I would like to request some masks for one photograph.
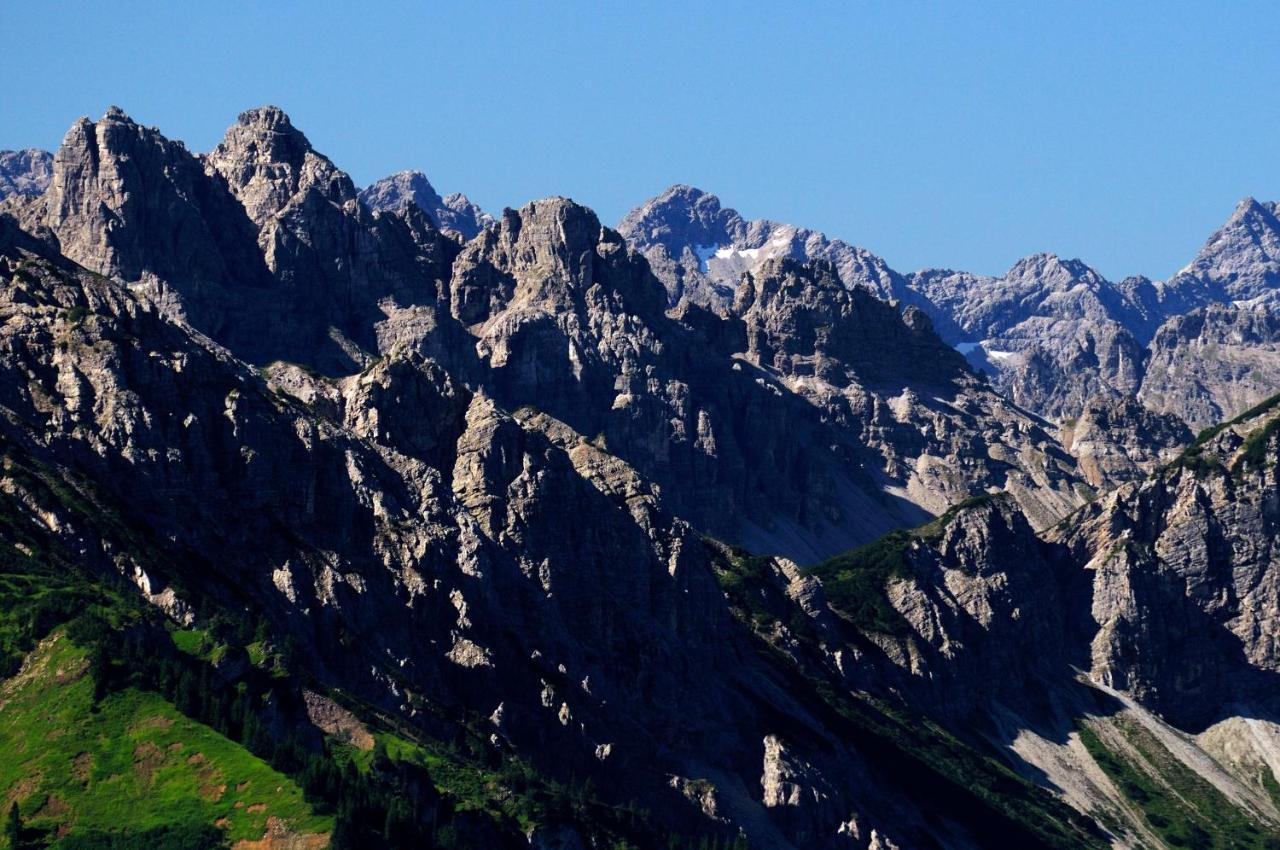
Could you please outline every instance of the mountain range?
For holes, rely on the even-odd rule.
[[[402,172],[361,190],[274,106],[244,111],[213,150],[200,155],[118,110],[73,124],[57,153],[0,154],[0,505],[0,754],[0,790],[18,825],[9,846],[462,847],[1271,847],[1280,839],[1280,718],[1277,714],[1280,464],[1275,292],[1280,232],[1276,206],[1246,200],[1185,269],[1168,281],[1108,281],[1079,261],[1033,254],[998,278],[935,269],[902,275],[865,250],[802,227],[745,219],[708,193],[677,185],[609,227],[570,198],[545,198],[491,217],[461,195],[440,196],[421,172]],[[57,760],[27,748],[31,734],[63,742]],[[47,695],[84,709],[54,724]],[[128,776],[137,822],[111,815],[124,796]],[[118,721],[126,745],[91,729]]]

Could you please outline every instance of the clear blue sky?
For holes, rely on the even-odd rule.
[[[674,181],[712,190],[741,212],[814,227],[865,246],[904,271],[931,265],[999,273],[1024,254],[1045,249],[1084,259],[1112,278],[1139,272],[1162,278],[1186,263],[1241,196],[1280,199],[1280,5],[1274,2],[1133,3],[783,3],[504,3],[69,3],[0,0],[0,147],[55,146],[76,116],[100,116],[111,103],[198,150],[208,150],[242,108],[274,102],[360,185],[404,167],[423,169],[442,192],[463,191],[491,211],[555,193],[593,206],[607,224]]]

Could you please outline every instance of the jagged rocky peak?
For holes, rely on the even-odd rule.
[[[230,277],[217,245],[239,234],[231,198],[206,191],[203,165],[180,143],[167,139],[155,128],[142,127],[113,105],[97,123],[82,117],[71,126],[53,160],[53,176],[46,193],[25,203],[6,202],[27,232],[47,234],[67,257],[96,272],[131,282],[150,276],[167,279],[184,277],[216,282]],[[237,256],[236,276],[252,280],[256,269],[251,257]],[[218,227],[210,229],[205,221],[212,214],[222,219]]]
[[[861,288],[846,289],[834,264],[823,259],[804,264],[789,258],[771,258],[743,276],[735,294],[732,312],[744,321],[747,330],[748,354],[755,362],[780,370],[783,374],[812,373],[838,386],[854,380],[873,383],[885,380],[934,382],[949,380],[966,371],[964,358],[936,335],[929,317],[912,305],[902,311]]]
[[[1064,259],[1058,255],[1050,252],[1041,252],[1024,257],[1015,262],[1006,275],[1006,279],[1015,280],[1030,280],[1042,285],[1059,286],[1071,286],[1081,282],[1095,288],[1104,280],[1099,274],[1079,259]]]
[[[423,172],[415,170],[405,170],[381,179],[360,191],[360,199],[372,209],[395,209],[411,202],[428,211],[444,201]]]
[[[678,256],[689,246],[705,246],[713,248],[738,236],[742,219],[734,210],[723,209],[717,196],[686,184],[676,184],[628,213],[619,224],[619,231],[629,238],[637,238],[644,242],[661,244],[674,256]]]
[[[412,202],[430,215],[442,230],[454,233],[464,241],[474,238],[481,230],[493,224],[495,219],[461,193],[454,193],[441,197],[422,171],[406,170],[379,180],[362,190],[359,195],[361,201],[372,210],[397,210]]]
[[[54,457],[122,508],[126,524],[90,511],[83,525],[107,536],[77,550],[94,568],[135,576],[145,566],[173,604],[225,599],[264,618],[273,640],[298,642],[296,667],[313,687],[333,688],[426,741],[452,738],[455,717],[490,718],[482,738],[552,776],[589,774],[613,807],[633,799],[656,816],[665,833],[739,829],[758,847],[891,847],[873,836],[870,845],[846,838],[888,824],[904,847],[922,846],[987,825],[1006,836],[1020,825],[952,787],[957,770],[908,758],[933,739],[922,724],[895,723],[892,734],[863,732],[821,706],[832,701],[861,717],[862,679],[826,696],[781,653],[764,654],[730,609],[705,542],[613,444],[608,452],[542,411],[505,409],[492,395],[464,386],[427,358],[394,352],[359,375],[333,381],[280,364],[269,387],[257,371],[162,316],[120,283],[4,250],[24,238],[0,219],[0,268],[10,281],[0,291],[0,398],[13,416],[4,420],[5,447]],[[596,281],[639,263],[588,212],[567,202],[549,200],[507,215],[485,258],[533,277],[579,251],[594,251]],[[777,457],[779,472],[796,473],[795,452],[824,442],[777,422],[778,439],[739,466],[755,472]],[[743,432],[766,429],[774,393],[728,367],[703,382],[711,390],[733,382],[758,401]],[[173,573],[156,573],[142,546],[121,545],[116,529],[174,542]],[[816,606],[803,611],[784,598],[772,635],[807,634],[806,617],[834,619]],[[861,668],[862,640],[818,659]],[[709,464],[667,479],[686,488],[724,466]],[[272,391],[306,386],[325,403],[303,404]],[[796,483],[821,508],[829,501],[814,490],[815,464]],[[769,570],[820,596],[792,564]],[[1040,793],[1038,822],[1052,825],[1051,798]],[[567,846],[594,846],[566,824]],[[655,411],[653,426],[669,424],[676,407]],[[681,408],[688,388],[673,381],[673,402]],[[653,382],[641,367],[635,392]],[[697,351],[680,362],[712,363]],[[601,308],[601,325],[622,320]],[[723,452],[730,432],[714,427]],[[62,535],[86,533],[59,521]],[[541,253],[528,241],[555,242]],[[476,846],[517,846],[479,839]],[[970,752],[946,742],[952,756]]]
[[[1017,260],[1005,275],[995,278],[950,271],[928,270],[911,275],[907,285],[923,298],[923,304],[949,340],[963,350],[974,367],[992,374],[994,383],[1018,403],[1039,414],[1058,419],[1077,417],[1085,400],[1096,394],[1134,394],[1141,379],[1143,341],[1155,330],[1153,305],[1160,297],[1148,281],[1130,280],[1118,287],[1080,260],[1063,258],[1053,253],[1039,253]]]
[[[1087,507],[1055,533],[1093,573],[1093,618],[1098,626],[1092,642],[1093,680],[1126,692],[1182,728],[1197,731],[1236,712],[1272,721],[1276,718],[1275,681],[1280,665],[1274,621],[1280,598],[1280,558],[1272,541],[1276,512],[1280,397],[1273,397],[1237,418],[1202,433],[1190,447],[1152,478],[1120,488]]]
[[[971,339],[996,338],[1032,317],[1096,321],[1142,321],[1141,310],[1127,298],[1127,294],[1079,259],[1065,259],[1053,253],[1038,253],[1018,259],[1003,276],[993,277],[955,271],[930,269],[914,273],[908,278],[908,286],[928,299],[930,305],[952,319],[960,333]],[[1135,284],[1126,288],[1141,289]]]
[[[38,195],[44,192],[52,178],[53,154],[47,151],[32,148],[23,150],[0,151],[0,200],[13,195]]]
[[[667,289],[672,305],[684,298],[723,314],[742,275],[774,257],[788,257],[799,260],[825,259],[833,263],[845,287],[865,287],[883,298],[907,296],[900,277],[879,258],[869,252],[816,231],[764,219],[747,221],[735,210],[721,206],[720,198],[689,185],[676,184],[626,215],[619,226],[619,232],[648,259],[656,275]]]
[[[307,190],[315,190],[325,199],[338,204],[344,204],[355,199],[356,191],[349,177],[324,156],[316,152],[305,135],[294,126],[287,115],[279,107],[266,106],[242,112],[216,148],[205,157],[209,166],[223,177],[231,190],[244,206],[251,219],[260,226],[269,218],[284,208],[294,196]]]
[[[1259,202],[1250,196],[1239,202],[1227,222],[1210,236],[1196,258],[1172,280],[1171,284],[1195,289],[1197,283],[1201,289],[1200,297],[1215,300],[1248,300],[1267,294],[1280,286],[1280,204],[1273,202]]]
[[[497,223],[466,245],[455,263],[452,290],[454,315],[468,325],[483,321],[509,307],[573,308],[596,283],[630,298],[632,307],[648,312],[661,305],[661,293],[641,264],[630,263],[625,243],[617,233],[603,226],[593,211],[564,197],[553,197],[529,203],[518,210],[505,209]]]

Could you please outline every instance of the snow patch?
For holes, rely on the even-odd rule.
[[[731,259],[737,257],[747,257],[753,261],[757,260],[760,254],[763,249],[758,248],[746,249],[739,249],[729,246],[716,251],[714,255],[716,259]]]
[[[699,270],[704,273],[708,272],[708,260],[718,255],[718,246],[714,244],[710,245],[695,245],[693,249],[699,261]]]
[[[997,361],[1004,361],[1016,356],[1015,352],[992,350],[987,350],[986,353],[988,357]]]
[[[955,345],[954,347],[960,354],[967,355],[969,354],[979,347],[980,343],[976,342],[962,342]]]

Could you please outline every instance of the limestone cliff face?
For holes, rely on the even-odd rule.
[[[1280,281],[1280,205],[1274,202],[1260,202],[1251,197],[1241,200],[1225,224],[1211,235],[1193,261],[1170,281],[1170,285],[1186,293],[1187,301],[1247,301],[1273,293]]]
[[[1156,413],[1131,397],[1100,395],[1086,401],[1078,418],[1065,424],[1061,430],[1064,446],[1077,460],[1079,473],[1091,487],[1103,491],[1119,483],[1143,479],[1161,465],[1170,461],[1192,440],[1193,435],[1182,418],[1168,413]]]
[[[284,297],[293,316],[301,318],[319,338],[294,343],[295,358],[340,373],[362,366],[378,354],[378,342],[372,326],[392,307],[431,301],[437,294],[457,249],[420,210],[409,209],[387,214],[370,213],[359,201],[350,178],[316,150],[279,109],[268,107],[244,112],[219,145],[205,159],[207,171],[222,178],[256,228],[258,249],[272,276],[276,297]]]
[[[776,259],[828,260],[844,286],[915,306],[929,316],[942,339],[964,352],[973,368],[987,373],[996,389],[1021,407],[1060,423],[1079,418],[1093,397],[1136,398],[1156,411],[1180,416],[1195,430],[1234,415],[1270,394],[1274,335],[1264,323],[1273,312],[1279,277],[1280,227],[1275,204],[1246,198],[1188,266],[1164,282],[1135,275],[1113,283],[1082,262],[1046,253],[1024,257],[1002,276],[932,268],[902,276],[869,252],[802,228],[764,220],[748,222],[707,192],[677,185],[628,213],[619,227],[624,237],[647,257],[674,305],[683,300],[725,316],[741,277]],[[1131,460],[1139,468],[1144,462],[1140,453]]]
[[[545,410],[507,410],[496,392],[470,388],[418,350],[396,350],[358,374],[336,380],[291,364],[275,363],[263,375],[118,282],[85,272],[0,218],[0,435],[6,445],[94,484],[138,537],[165,542],[165,572],[140,578],[131,548],[103,525],[102,564],[144,585],[148,597],[177,617],[191,618],[188,592],[252,608],[297,642],[309,673],[430,734],[442,734],[442,716],[484,718],[492,746],[518,753],[554,777],[592,776],[617,804],[638,800],[671,828],[742,828],[756,845],[776,847],[922,846],[944,840],[954,847],[985,846],[990,835],[1041,827],[1075,835],[1047,795],[1035,797],[1037,809],[1013,821],[925,762],[913,770],[874,752],[911,752],[832,713],[811,683],[760,652],[731,611],[717,576],[720,553],[670,510],[658,488],[628,462]],[[513,255],[559,275],[578,240],[542,253],[499,231]],[[572,234],[586,213],[558,201],[547,221],[526,210],[528,234],[553,225]],[[535,284],[517,262],[512,292],[589,298],[552,277]],[[591,239],[586,267],[607,280],[611,241]],[[40,520],[56,530],[68,524],[53,505]],[[649,277],[640,279],[661,307],[661,291]]]
[[[953,341],[965,348],[972,363],[992,375],[993,383],[1016,403],[1054,419],[1075,418],[1088,398],[1098,394],[1131,395],[1137,391],[1143,364],[1142,342],[1151,334],[1153,318],[1147,305],[1125,288],[1112,284],[1079,260],[1065,260],[1051,254],[1037,254],[1018,261],[1002,278],[987,277],[958,272],[927,270],[911,276],[908,284],[922,294],[933,311],[954,321]]]
[[[455,264],[450,296],[453,317],[470,329],[485,369],[484,384],[511,409],[529,406],[551,414],[630,463],[664,488],[674,509],[711,533],[764,546],[814,554],[824,547],[839,548],[878,525],[885,529],[910,511],[874,507],[860,529],[848,506],[851,499],[872,500],[880,487],[853,462],[859,447],[845,435],[827,434],[815,410],[775,385],[749,372],[666,315],[663,290],[616,233],[603,228],[591,212],[564,199],[552,199],[507,212],[496,226],[467,245]]]
[[[235,277],[251,287],[262,282],[264,270],[260,258],[251,249],[252,224],[222,186],[210,186],[201,163],[180,144],[167,140],[157,130],[136,125],[120,110],[113,108],[97,123],[82,118],[71,127],[54,158],[52,179],[47,191],[33,204],[18,208],[21,222],[29,232],[51,232],[61,253],[93,271],[127,281],[158,280],[189,280],[191,287],[222,291]],[[210,315],[198,314],[203,323],[221,322],[217,298],[210,298]]]
[[[809,268],[790,261],[769,261],[745,279],[726,319],[692,307],[668,317],[663,291],[642,260],[587,210],[566,200],[551,198],[505,214],[496,226],[469,242],[453,267],[450,312],[473,336],[485,370],[479,380],[509,407],[536,406],[590,435],[663,487],[674,510],[707,531],[758,549],[812,560],[924,515],[988,487],[1015,488],[1041,524],[1054,520],[1077,502],[1073,464],[1036,421],[1001,401],[940,342],[919,311],[900,312],[868,295],[846,291],[829,265]],[[885,499],[883,492],[897,488],[907,497]]]
[[[317,153],[277,108],[245,112],[220,146],[206,158],[197,157],[151,128],[140,127],[115,107],[96,123],[83,119],[72,127],[54,159],[52,183],[43,197],[9,205],[26,230],[45,235],[64,255],[96,272],[135,284],[166,310],[251,360],[296,359],[339,374],[363,366],[377,347],[372,325],[383,316],[380,301],[408,303],[433,296],[456,250],[421,213],[377,216],[361,207],[348,177]]]
[[[1274,527],[1280,508],[1275,408],[1229,426],[1151,480],[1123,488],[1087,508],[1061,537],[1095,574],[1093,614],[1099,629],[1093,640],[1093,676],[1128,693],[1184,726],[1212,722],[1232,704],[1270,704],[1275,687],[1267,685],[1280,666],[1275,625],[1280,564],[1273,549]]]
[[[732,309],[747,331],[744,359],[775,375],[789,389],[821,410],[825,420],[853,431],[860,441],[879,454],[878,465],[911,496],[937,513],[972,493],[996,489],[1012,492],[1034,522],[1044,525],[1065,514],[1078,499],[1074,461],[1057,447],[1043,424],[1007,403],[966,367],[963,357],[939,340],[928,317],[914,305],[900,311],[860,289],[847,289],[829,264],[802,265],[788,260],[770,260],[742,279]]]
[[[1149,345],[1149,359],[1137,398],[1152,409],[1177,415],[1197,430],[1232,417],[1273,394],[1280,383],[1280,321],[1272,301],[1265,298],[1257,303],[1234,305],[1211,305],[1170,319],[1161,326]]]
[[[453,386],[429,361],[389,361],[337,390],[340,418],[319,417],[214,346],[205,344],[115,283],[59,266],[7,244],[4,296],[0,309],[0,402],[7,414],[4,439],[91,477],[128,507],[130,520],[182,545],[184,582],[249,599],[307,647],[316,673],[408,718],[421,698],[488,714],[505,704],[498,733],[517,747],[563,738],[562,758],[591,765],[597,745],[611,743],[615,760],[643,760],[661,781],[661,765],[636,751],[676,717],[701,717],[707,707],[683,706],[674,689],[679,681],[708,680],[710,655],[685,653],[680,647],[728,642],[726,615],[701,542],[687,525],[666,513],[644,483],[625,484],[625,467],[594,477],[587,472],[615,464],[574,437],[559,444],[538,429],[527,429],[488,399]],[[394,375],[400,394],[413,387],[435,417],[435,430],[418,429],[402,444],[395,403],[380,394]]]
[[[130,578],[172,617],[196,617],[178,587],[252,607],[301,644],[314,676],[430,733],[445,715],[481,724],[489,741],[560,777],[592,777],[679,825],[741,829],[763,847],[986,846],[1014,834],[1019,846],[1082,846],[1100,835],[1042,789],[1104,819],[1117,842],[1147,841],[1151,829],[1083,747],[1080,722],[1125,753],[1120,720],[1143,724],[1177,760],[1264,826],[1280,821],[1262,771],[1280,749],[1274,689],[1280,570],[1272,551],[1280,502],[1276,406],[1263,406],[1179,453],[1191,435],[1180,422],[1135,403],[1180,395],[1164,409],[1187,419],[1243,404],[1265,381],[1265,362],[1233,354],[1262,349],[1274,334],[1257,305],[1208,309],[1153,329],[1173,290],[1136,279],[1112,286],[1081,264],[1039,255],[996,282],[925,275],[911,304],[880,300],[902,282],[853,249],[766,222],[749,223],[693,190],[678,189],[627,225],[651,241],[642,253],[574,201],[554,197],[505,212],[462,244],[415,201],[376,211],[278,109],[246,111],[214,152],[200,157],[118,112],[72,127],[44,195],[5,200],[0,227],[0,432],[6,444],[98,483],[144,533],[174,548],[173,575],[139,577],[128,546],[100,534],[92,560]],[[962,326],[1020,362],[988,383],[942,338],[929,315],[942,304]],[[1196,365],[1175,380],[1206,388],[1203,408],[1156,381],[1134,327],[1152,329],[1160,358],[1199,345]],[[1000,387],[1030,406],[1080,416],[1060,431],[1001,396]],[[1267,280],[1224,261],[1202,267],[1249,290]],[[881,543],[807,570],[800,567],[892,531]],[[675,248],[706,237],[727,265]],[[1269,208],[1241,215],[1240,227],[1264,226]],[[1246,364],[1263,375],[1234,396]]]

